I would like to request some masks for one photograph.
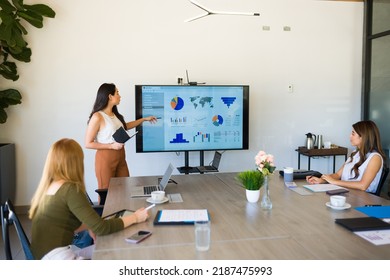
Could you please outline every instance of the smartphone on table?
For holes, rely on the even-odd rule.
[[[344,194],[349,192],[349,190],[345,189],[334,189],[336,190],[332,190],[326,191],[326,194],[331,195],[335,195]]]
[[[138,243],[140,242],[151,235],[152,233],[153,232],[142,230],[139,231],[131,236],[125,239],[127,242],[132,243]]]

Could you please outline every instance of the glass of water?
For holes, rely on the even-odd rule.
[[[194,222],[195,228],[195,242],[196,250],[201,251],[205,251],[209,250],[210,244],[210,221],[196,221]]]

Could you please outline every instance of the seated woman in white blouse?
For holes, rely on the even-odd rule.
[[[373,121],[361,121],[354,124],[350,137],[351,145],[356,147],[342,167],[335,174],[330,174],[322,175],[321,178],[310,176],[306,177],[307,182],[311,184],[328,183],[348,188],[362,190],[373,193],[376,191],[381,177],[385,160],[385,155],[382,149],[380,135],[379,131],[376,125]]]

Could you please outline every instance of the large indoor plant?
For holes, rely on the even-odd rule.
[[[16,81],[19,77],[15,61],[30,62],[32,53],[24,37],[27,33],[26,24],[39,28],[43,28],[43,17],[55,18],[55,12],[49,7],[43,4],[28,5],[23,3],[23,0],[0,0],[0,75],[5,79]],[[0,143],[0,199],[1,203],[8,199],[14,200],[16,189],[16,176],[15,143]],[[0,124],[5,123],[8,117],[5,109],[12,105],[20,104],[22,97],[18,90],[12,88],[6,89],[0,88]]]
[[[13,60],[24,62],[30,62],[32,53],[24,36],[28,34],[25,24],[27,23],[37,28],[43,28],[43,17],[55,18],[55,13],[48,5],[40,4],[28,5],[23,3],[23,0],[0,0],[0,75],[7,79],[14,81],[18,80],[19,76],[17,72],[17,65]],[[7,115],[5,109],[11,105],[20,104],[22,97],[20,93],[17,89],[0,89],[0,123],[5,123],[7,119]]]

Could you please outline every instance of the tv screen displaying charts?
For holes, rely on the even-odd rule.
[[[157,123],[144,122],[136,128],[139,132],[136,136],[136,153],[149,152],[190,151],[221,150],[237,150],[248,149],[249,127],[249,85],[200,85],[196,86],[168,85],[135,85],[136,119],[153,115],[157,117]]]

